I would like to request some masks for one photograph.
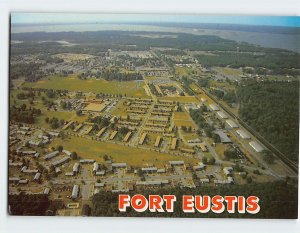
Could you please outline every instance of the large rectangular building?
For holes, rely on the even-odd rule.
[[[147,133],[143,133],[139,141],[139,145],[142,145],[144,142],[147,135]]]

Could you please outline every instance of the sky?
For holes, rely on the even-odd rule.
[[[45,23],[91,23],[95,22],[102,23],[111,23],[126,22],[145,23],[150,22],[154,23],[161,22],[168,22],[199,23],[207,23],[230,24],[255,25],[277,26],[300,27],[300,16],[224,16],[202,15],[179,15],[143,14],[102,14],[58,13],[11,13],[11,20],[12,24],[17,24],[22,23],[27,24],[38,23],[36,24]]]

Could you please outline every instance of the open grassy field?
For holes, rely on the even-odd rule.
[[[193,128],[197,127],[196,126],[195,124],[187,112],[175,112],[174,115],[174,123],[177,127],[184,126],[188,127],[191,126]]]
[[[242,70],[240,69],[226,68],[228,67],[224,68],[218,67],[219,68],[215,68],[226,75],[231,75],[238,76],[243,74]]]
[[[188,76],[192,74],[193,69],[189,67],[183,67],[175,66],[175,74],[179,76]]]
[[[88,54],[84,54],[68,53],[59,53],[61,54],[56,54],[51,56],[61,58],[68,62],[83,60],[89,59],[95,57],[95,56]]]
[[[63,145],[64,148],[70,151],[75,151],[79,154],[81,158],[95,159],[97,161],[101,163],[103,162],[103,155],[106,154],[111,156],[115,162],[125,162],[130,165],[135,166],[141,166],[146,163],[152,163],[158,166],[162,166],[167,163],[171,160],[183,160],[190,163],[195,164],[198,160],[191,158],[174,156],[172,155],[160,153],[148,150],[130,147],[117,144],[96,141],[88,139],[76,137],[70,137],[69,139],[65,139],[62,141],[61,139],[57,139],[51,143],[51,146]]]
[[[64,77],[54,76],[47,79],[41,80],[37,82],[31,83],[24,83],[23,86],[28,87],[39,88],[52,89],[56,90],[59,89],[65,89],[71,91],[78,91],[99,93],[114,94],[120,94],[125,95],[125,94],[129,97],[143,97],[143,98],[147,97],[142,85],[136,87],[136,83],[133,81],[123,82],[111,81],[107,81],[102,79],[96,80],[97,79],[82,80],[74,76]]]
[[[126,108],[123,104],[124,104],[125,100],[123,99],[119,101],[115,107],[112,112],[112,115],[117,116],[125,116],[127,115]]]
[[[42,111],[42,115],[36,118],[36,124],[40,126],[41,127],[46,128],[50,128],[50,124],[46,123],[45,120],[46,117],[50,117],[48,118],[50,119],[54,117],[58,118],[59,120],[63,119],[65,120],[69,120],[74,116],[77,114],[74,112],[70,112],[64,111],[66,112],[54,111],[48,111],[43,109]]]
[[[174,97],[167,97],[157,98],[160,100],[167,100],[174,101],[182,103],[196,103],[199,101],[195,98],[197,97],[191,96],[178,96]]]

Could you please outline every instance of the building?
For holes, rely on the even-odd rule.
[[[74,199],[78,198],[79,194],[79,186],[78,185],[74,185],[72,191],[71,198]]]
[[[243,130],[237,130],[236,132],[240,138],[245,139],[249,139],[252,137],[250,135]]]
[[[258,153],[262,152],[264,149],[259,143],[255,141],[251,141],[250,143],[249,141],[249,145]]]
[[[155,145],[153,146],[158,147],[159,147],[161,140],[161,136],[157,136],[155,141]]]
[[[227,176],[232,174],[233,168],[231,167],[224,167],[223,170],[224,174]]]
[[[201,162],[199,162],[198,165],[194,166],[193,165],[193,170],[197,171],[205,169],[206,165]]]
[[[143,173],[152,173],[157,172],[157,168],[155,167],[145,167],[147,168],[143,168],[141,169]]]
[[[214,104],[210,104],[209,107],[211,110],[215,111],[219,111],[219,107]]]
[[[50,191],[50,188],[46,187],[43,192],[44,195],[49,195]]]
[[[227,119],[228,117],[224,112],[220,111],[219,112],[218,110],[217,115],[220,119]]]
[[[127,164],[125,163],[112,163],[111,165],[113,169],[116,168],[127,168]]]
[[[93,163],[96,161],[92,159],[81,159],[79,162],[83,164]]]
[[[203,152],[207,152],[208,150],[205,143],[203,142],[204,143],[200,143],[199,146],[202,151]]]
[[[20,179],[18,183],[19,184],[28,184],[29,180],[27,179]]]
[[[184,161],[169,161],[169,164],[172,166],[183,166],[184,165]]]
[[[97,137],[101,137],[105,131],[106,131],[107,127],[103,127],[96,135]]]
[[[117,134],[119,132],[117,131],[113,131],[109,138],[111,140],[113,140]]]
[[[171,144],[171,148],[169,149],[174,150],[175,150],[177,145],[177,138],[173,138]]]
[[[123,140],[123,142],[128,142],[128,141],[130,138],[132,134],[132,133],[130,130],[125,136]]]
[[[75,163],[73,166],[73,171],[74,175],[78,174],[79,170],[79,163]]]
[[[226,119],[226,124],[231,128],[238,128],[239,127],[235,122],[230,119],[228,119],[227,121]]]
[[[194,154],[195,152],[195,150],[193,149],[184,148],[180,148],[180,151],[184,153]]]
[[[221,143],[229,143],[233,142],[231,140],[224,131],[220,130],[217,130],[213,131],[213,132],[219,135],[221,140]]]
[[[36,181],[38,181],[40,179],[41,175],[42,174],[38,172],[38,173],[35,174],[34,179]]]
[[[67,162],[70,160],[70,157],[63,157],[63,158],[52,163],[53,166],[58,166]]]
[[[45,161],[46,160],[50,160],[51,158],[55,158],[54,157],[59,155],[59,151],[57,150],[58,151],[54,151],[44,156]]]
[[[147,133],[143,133],[139,141],[139,145],[142,145],[144,142],[147,135]]]
[[[93,167],[93,172],[96,173],[97,172],[99,168],[99,164],[96,162],[94,162]]]

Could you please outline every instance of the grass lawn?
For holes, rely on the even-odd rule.
[[[142,149],[136,148],[115,144],[103,142],[96,141],[88,139],[76,137],[70,137],[69,139],[65,139],[62,141],[61,139],[57,139],[51,143],[51,146],[63,145],[64,148],[70,151],[75,151],[79,154],[81,158],[94,159],[98,162],[103,162],[103,155],[105,154],[109,155],[113,158],[114,162],[125,162],[130,165],[135,166],[142,166],[146,163],[152,163],[157,166],[161,166],[171,160],[183,160],[190,163],[194,164],[199,161],[192,158],[175,156]]]
[[[63,119],[65,120],[69,120],[77,113],[73,112],[68,112],[52,111],[42,110],[42,115],[38,117],[37,118],[35,124],[39,125],[41,127],[48,128],[48,129],[50,128],[50,124],[46,123],[45,120],[46,117],[49,117],[50,120],[53,117],[55,117],[59,119],[59,120]]]
[[[93,79],[85,80],[78,79],[76,76],[62,77],[58,76],[54,76],[47,79],[41,80],[37,82],[31,83],[24,83],[23,86],[28,87],[39,88],[52,89],[56,90],[59,89],[63,90],[65,89],[71,91],[78,91],[99,93],[116,94],[125,94],[129,97],[143,97],[143,98],[147,97],[142,85],[136,86],[136,83],[133,81],[123,82],[100,80]]]
[[[197,103],[199,101],[195,98],[197,97],[191,96],[178,96],[174,97],[163,97],[158,99],[161,100],[167,100],[179,102],[184,103],[193,103],[193,102]]]
[[[181,126],[185,126],[187,127],[191,126],[193,128],[197,127],[196,126],[194,122],[192,120],[188,113],[184,112],[175,112],[174,115],[174,124],[179,127]]]

